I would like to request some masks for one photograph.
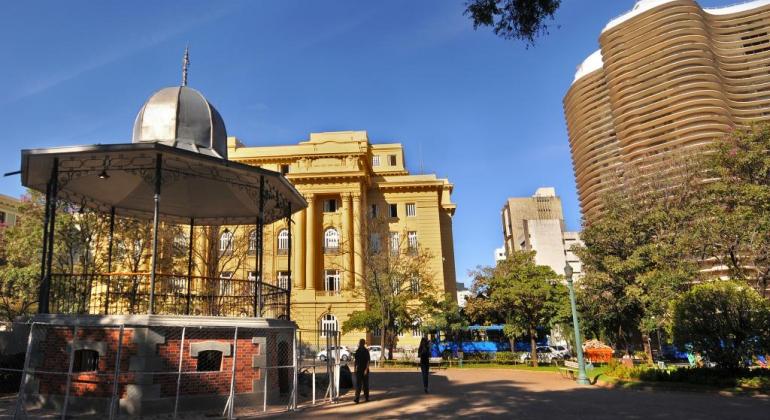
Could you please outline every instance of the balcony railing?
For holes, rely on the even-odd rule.
[[[105,273],[101,274],[52,274],[49,299],[51,313],[121,315],[148,313],[150,298],[150,273]],[[230,279],[167,274],[156,274],[154,295],[154,314],[248,317],[254,316],[255,296],[260,283],[253,280]],[[262,299],[262,317],[280,319],[287,318],[289,303],[289,291],[261,281]]]
[[[323,249],[324,254],[338,254],[340,250],[340,247],[338,246],[324,246]]]

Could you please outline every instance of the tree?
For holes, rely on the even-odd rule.
[[[464,14],[471,17],[475,29],[481,26],[492,27],[495,34],[507,40],[514,39],[520,39],[531,45],[537,36],[547,33],[547,28],[546,20],[552,19],[561,2],[560,0],[468,0]]]
[[[5,261],[0,267],[0,309],[3,319],[12,322],[16,317],[32,313],[37,305],[42,251],[42,229],[43,209],[42,198],[40,194],[31,192],[22,198],[19,210],[20,215],[15,226],[2,229],[3,242],[0,248],[0,260]]]
[[[537,265],[534,260],[534,252],[518,251],[513,253],[505,260],[501,261],[494,267],[481,268],[474,273],[473,289],[477,297],[467,299],[466,310],[471,318],[480,319],[501,319],[505,323],[504,332],[511,341],[512,348],[516,337],[527,334],[530,339],[532,362],[537,367],[537,355],[536,344],[538,327],[550,327],[560,313],[560,309],[567,304],[567,289],[559,281],[559,277],[550,267]]]
[[[675,345],[682,347],[692,346],[693,351],[702,353],[722,368],[739,368],[741,363],[755,355],[770,352],[770,303],[743,282],[727,281],[717,281],[697,285],[673,302],[672,309],[674,316],[672,331]]]
[[[601,218],[585,226],[581,236],[585,246],[575,250],[583,262],[585,275],[577,285],[578,303],[587,328],[593,335],[630,350],[632,344],[641,336],[648,358],[653,359],[648,336],[671,320],[667,304],[698,277],[698,262],[704,255],[694,228],[698,224],[701,205],[700,187],[701,181],[700,161],[691,156],[683,155],[662,158],[644,163],[655,166],[655,170],[630,173],[618,180],[623,189],[609,192],[603,199]],[[660,176],[660,172],[668,172],[676,176]]]
[[[767,152],[770,148],[770,124],[756,124],[748,127],[738,129],[714,146],[707,162],[707,167],[712,169],[713,180],[706,185],[706,195],[711,204],[704,213],[703,239],[716,260],[728,267],[733,278],[746,281],[765,297],[770,285],[770,156]]]
[[[381,330],[381,347],[388,350],[388,358],[392,360],[392,354],[400,332],[420,322],[420,317],[424,302],[435,294],[434,277],[431,267],[432,254],[417,244],[408,244],[408,232],[392,232],[388,230],[388,225],[383,219],[373,218],[368,225],[369,241],[364,241],[362,258],[365,266],[365,271],[359,278],[363,286],[353,290],[354,295],[363,298],[367,305],[366,309],[353,312],[342,326],[342,331],[346,333],[355,330]],[[353,249],[349,246],[342,248]]]
[[[462,314],[461,309],[458,304],[456,296],[451,294],[445,294],[440,300],[430,296],[425,299],[423,307],[423,322],[421,327],[422,333],[442,332],[453,341],[462,330],[468,323],[466,317]]]

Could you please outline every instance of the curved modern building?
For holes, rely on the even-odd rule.
[[[632,10],[610,21],[599,36],[600,49],[591,55],[579,66],[573,83],[563,100],[578,191],[585,222],[589,223],[601,213],[601,194],[620,185],[619,175],[649,171],[656,159],[672,152],[692,151],[723,136],[736,126],[759,120],[770,120],[770,0],[759,0],[722,8],[703,9],[693,0],[639,0]]]

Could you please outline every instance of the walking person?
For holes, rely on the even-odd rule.
[[[420,362],[420,367],[422,375],[422,380],[424,388],[424,391],[427,395],[428,391],[429,368],[431,352],[430,347],[430,343],[426,337],[422,337],[418,350],[418,355]]]
[[[355,397],[354,402],[358,405],[360,398],[360,394],[363,387],[365,401],[369,402],[369,374],[370,354],[365,345],[366,343],[364,338],[359,341],[359,346],[355,352],[354,356],[355,360],[354,367],[355,367],[356,383]]]

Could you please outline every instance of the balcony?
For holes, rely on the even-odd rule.
[[[154,314],[236,317],[255,317],[255,308],[262,306],[261,317],[285,320],[289,303],[289,291],[267,283],[250,280],[217,278],[168,274],[156,274],[154,293]],[[51,287],[49,292],[50,312],[62,314],[90,314],[113,315],[148,314],[150,305],[150,273],[100,273],[96,274],[51,274]],[[261,293],[261,300],[256,298]]]
[[[339,254],[340,250],[340,246],[323,246],[323,251],[325,255],[334,255]]]

